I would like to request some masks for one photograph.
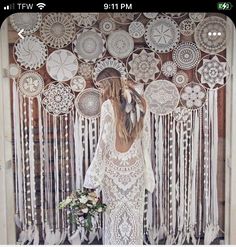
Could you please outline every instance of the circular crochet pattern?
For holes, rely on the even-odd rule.
[[[70,44],[72,41],[74,37],[75,33],[75,25],[70,14],[62,13],[51,13],[47,15],[43,18],[43,20],[42,25],[40,30],[40,34],[44,42],[49,46],[53,48],[62,48]]]
[[[42,14],[40,13],[15,13],[17,14],[12,14],[9,19],[10,19],[10,22],[13,29],[17,32],[22,31],[20,30],[24,29],[23,33],[24,35],[28,35],[36,32],[39,28],[42,22]]]
[[[222,18],[216,16],[212,16],[206,18],[201,22],[198,24],[195,30],[194,37],[197,47],[204,52],[207,53],[213,54],[218,53],[222,51],[226,48],[226,21]]]
[[[56,50],[50,54],[50,55],[47,60],[46,64],[46,68],[48,73],[54,80],[61,81],[65,81],[69,80],[74,77],[78,70],[78,62],[76,57],[73,53],[69,51],[64,49],[59,49],[61,50]]]
[[[85,78],[85,79],[89,79],[92,78],[93,66],[92,64],[86,63],[80,63],[78,69],[78,74]]]
[[[170,51],[176,47],[180,39],[180,33],[178,25],[175,21],[170,18],[166,16],[160,16],[155,19],[149,21],[146,27],[145,38],[147,45],[153,50],[162,53],[166,53]]]
[[[180,96],[177,88],[172,82],[165,80],[158,80],[150,83],[147,87],[144,93],[144,97],[145,97],[148,103],[151,112],[157,115],[165,115],[171,113],[178,105]]]
[[[99,15],[99,13],[71,13],[72,17],[73,20],[76,25],[82,27],[89,27],[93,25],[97,22]]]
[[[99,117],[100,113],[100,94],[99,90],[92,88],[88,88],[79,93],[75,100],[75,106],[80,115],[81,115],[86,118],[95,118]]]
[[[45,110],[51,114],[55,115],[55,116],[68,114],[73,108],[74,106],[73,101],[75,97],[73,92],[70,87],[66,84],[61,82],[52,82],[45,87],[43,92],[42,95],[43,99],[42,100],[42,104]]]
[[[186,73],[183,71],[179,71],[173,76],[172,81],[177,87],[182,87],[186,85],[188,83],[189,79],[187,73]]]
[[[197,47],[194,43],[190,42],[184,42],[180,44],[174,49],[174,50],[172,54],[173,61],[176,63],[179,68],[186,70],[191,69],[197,66],[198,62],[200,61],[201,55],[201,54]]]
[[[173,119],[174,117],[175,121],[180,122],[185,122],[189,119],[191,114],[191,110],[188,109],[184,107],[176,107],[178,108],[174,109],[173,114]]]
[[[73,91],[75,92],[79,92],[83,90],[86,86],[86,82],[84,78],[81,76],[76,76],[72,78],[70,82],[70,85]]]
[[[123,30],[118,30],[113,32],[108,36],[107,45],[108,52],[113,56],[117,58],[122,59],[128,57],[131,52],[133,51],[134,47],[134,42],[132,38],[129,34],[129,33]]]
[[[78,59],[82,61],[82,62],[95,63],[96,61],[104,56],[106,51],[105,46],[105,37],[101,32],[94,28],[86,29],[87,28],[83,29],[78,33],[77,34],[75,39],[73,43],[73,52],[77,55]]]
[[[48,50],[45,44],[38,38],[34,36],[27,36],[23,38],[25,39],[18,39],[14,46],[14,53],[15,59],[20,66],[25,69],[32,69],[36,70],[43,66],[45,63],[48,54]]]
[[[147,12],[142,14],[144,15],[144,16],[149,19],[153,19],[156,18],[157,14],[158,15],[157,11],[156,13],[152,12]]]
[[[176,18],[181,18],[187,14],[186,12],[181,12],[177,13],[176,11],[176,13],[166,12],[164,14],[170,17],[175,19]]]
[[[21,73],[21,69],[19,65],[17,64],[10,64],[9,67],[9,77],[12,78],[17,78],[19,77]]]
[[[193,34],[196,27],[196,24],[190,19],[186,19],[182,21],[181,22],[179,26],[181,34],[186,35],[184,36],[189,36]]]
[[[107,35],[114,31],[116,28],[116,23],[110,18],[105,18],[101,20],[99,24],[99,28],[101,32]]]
[[[200,13],[194,12],[196,13],[189,13],[189,16],[192,21],[197,22],[201,22],[205,17],[206,13]]]
[[[177,67],[175,63],[171,61],[168,61],[166,62],[162,65],[161,70],[164,76],[165,75],[167,77],[171,77],[175,75],[177,71]]]
[[[230,73],[229,72],[229,67],[224,57],[223,57],[219,55],[213,55],[215,56],[206,55],[201,61],[198,66],[196,70],[197,74],[197,77],[199,81],[205,88],[209,89],[217,89],[225,85],[227,82],[229,78]]]
[[[131,22],[128,29],[130,35],[134,38],[140,38],[144,35],[145,31],[145,27],[144,27],[143,23],[142,23],[138,21],[133,21],[135,22]]]
[[[19,90],[23,96],[32,97],[38,96],[43,90],[44,86],[44,81],[40,74],[36,72],[32,71],[25,71],[27,72],[22,73],[18,81]]]
[[[190,82],[184,87],[182,89],[180,93],[180,97],[181,103],[184,107],[191,109],[197,109],[203,106],[206,100],[206,91],[203,86],[198,83],[194,82]]]
[[[121,13],[111,13],[109,14],[112,19],[116,22],[120,24],[130,24],[131,22],[136,20],[141,14],[142,13],[129,12],[125,13],[125,12]]]
[[[129,75],[131,79],[135,82],[149,83],[154,80],[157,79],[160,74],[161,62],[161,60],[158,54],[148,49],[136,49],[130,56],[127,60],[127,66]]]
[[[122,78],[126,78],[127,77],[127,73],[126,68],[123,62],[115,58],[111,57],[107,57],[98,61],[95,65],[92,75],[93,80],[96,86],[98,86],[98,82],[97,79],[100,73],[104,70],[108,68],[111,68],[117,70]]]

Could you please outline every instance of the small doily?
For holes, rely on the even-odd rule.
[[[157,115],[165,115],[171,113],[178,105],[180,97],[179,92],[177,88],[172,82],[165,80],[158,80],[150,83],[147,87],[144,93],[144,97],[145,97],[148,103],[151,112]]]
[[[101,20],[99,24],[99,28],[101,32],[107,35],[114,31],[116,28],[116,23],[110,18],[105,18]]]
[[[123,62],[115,58],[111,57],[107,57],[98,61],[95,65],[92,75],[93,80],[95,85],[98,86],[98,82],[97,79],[100,73],[104,70],[108,68],[111,68],[119,72],[121,77],[123,78],[127,78],[127,74],[126,67]]]
[[[34,71],[27,71],[23,73],[22,73],[18,81],[19,90],[21,93],[23,95],[27,97],[35,97],[39,95],[43,90],[44,86],[44,81],[41,75],[38,73]]]
[[[100,105],[100,94],[99,90],[92,88],[88,88],[79,93],[75,100],[75,106],[79,114],[86,118],[95,118],[99,117],[101,108]]]
[[[172,81],[177,87],[183,87],[189,82],[189,78],[186,72],[182,71],[179,71],[173,76]]]
[[[22,31],[20,30],[24,29],[23,33],[24,35],[28,35],[36,32],[39,28],[42,22],[42,14],[40,13],[15,13],[10,16],[10,22],[13,29],[17,32]]]
[[[66,84],[61,82],[52,82],[45,87],[43,92],[42,95],[42,104],[45,110],[51,114],[55,115],[55,116],[68,114],[73,108],[74,106],[73,101],[75,97],[73,92],[69,85]]]
[[[21,73],[21,69],[19,65],[17,64],[13,64],[13,63],[9,65],[9,77],[12,78],[17,78],[19,77]]]
[[[129,34],[129,33],[124,30],[118,30],[113,32],[108,36],[107,45],[108,52],[113,56],[117,58],[122,59],[128,57],[131,52],[133,51],[134,47],[134,42],[132,38]]]
[[[219,55],[208,55],[204,57],[203,57],[196,69],[197,75],[197,77],[199,81],[205,88],[209,89],[218,89],[225,85],[227,82],[229,78],[230,73],[229,72],[229,67],[225,58]]]
[[[70,14],[64,13],[51,13],[46,15],[43,19],[42,25],[40,29],[40,34],[44,42],[49,46],[53,48],[62,48],[70,44],[74,38],[75,32],[76,31],[74,22],[72,21],[72,17]]]
[[[59,49],[61,50],[56,50],[50,54],[47,60],[46,64],[46,68],[48,73],[54,80],[59,81],[65,81],[69,80],[74,77],[78,70],[78,62],[76,57],[73,53],[69,51],[64,49]]]
[[[70,85],[73,91],[75,92],[79,92],[83,90],[84,88],[85,90],[86,84],[86,80],[81,76],[76,76],[72,78],[70,82]]]
[[[184,19],[179,25],[180,30],[181,34],[185,35],[186,36],[191,36],[193,34],[196,27],[196,24],[190,19]]]
[[[24,69],[32,69],[36,70],[42,67],[45,63],[46,59],[48,55],[48,50],[45,44],[38,38],[34,36],[25,36],[24,39],[18,39],[14,46],[14,55],[15,59],[20,66]]]
[[[177,67],[175,63],[172,61],[168,61],[164,63],[163,64],[161,68],[161,70],[164,76],[165,75],[167,77],[171,77],[175,75],[177,71]]]
[[[75,40],[73,42],[73,52],[77,55],[78,59],[82,61],[82,62],[95,63],[96,61],[104,56],[106,51],[105,44],[105,40],[106,42],[105,36],[98,30],[94,28],[91,28],[87,29],[85,28],[83,29],[77,33]]]
[[[158,78],[161,72],[161,60],[160,56],[156,53],[148,49],[136,49],[129,57],[127,60],[127,67],[130,78],[135,82],[149,83],[154,80]]]
[[[188,14],[185,12],[175,12],[177,13],[173,12],[165,12],[164,14],[170,17],[175,19],[184,17],[184,16]]]
[[[142,13],[130,12],[123,12],[121,13],[115,12],[113,13],[109,13],[110,17],[116,22],[120,24],[130,24],[131,22],[136,20],[141,14]]]
[[[99,13],[71,13],[72,17],[73,20],[76,25],[82,27],[86,27],[86,28],[90,27],[96,23],[98,19],[99,15]]]
[[[158,16],[158,12],[146,12],[142,14],[144,15],[144,16],[149,19],[153,19],[156,18],[157,14]]]
[[[144,27],[143,23],[142,23],[138,21],[133,21],[135,22],[131,22],[128,29],[130,35],[134,38],[140,38],[144,35],[145,31],[145,27]]]
[[[92,64],[86,63],[80,63],[78,69],[78,74],[85,78],[86,79],[90,79],[92,78],[92,74],[94,66]]]
[[[200,52],[195,44],[196,43],[188,42],[182,42],[175,48],[172,54],[173,61],[176,63],[179,68],[186,70],[191,69],[197,66],[198,62],[199,62],[201,57],[201,53]]]
[[[153,19],[149,21],[146,27],[145,38],[147,45],[153,50],[157,52],[164,53],[166,53],[174,49],[177,45],[180,39],[180,33],[179,28],[177,23],[169,17],[167,16],[159,16],[155,19]]]
[[[201,108],[204,104],[206,100],[206,91],[202,85],[198,83],[194,82],[191,82],[181,89],[180,94],[180,98],[181,104],[185,107],[189,109],[196,109]]]
[[[216,16],[212,16],[206,18],[201,22],[198,24],[196,28],[194,33],[194,37],[197,47],[202,51],[206,53],[214,54],[223,51],[226,47],[226,28],[227,24],[225,20],[222,18]]]
[[[184,107],[179,106],[181,107],[176,107],[178,108],[174,109],[173,114],[173,118],[176,120],[174,121],[181,122],[185,122],[189,119],[191,114],[191,110],[188,109]]]
[[[196,13],[189,13],[189,16],[192,21],[197,22],[201,22],[205,17],[206,13],[200,13],[194,12]]]

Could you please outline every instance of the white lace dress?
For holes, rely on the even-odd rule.
[[[144,200],[145,188],[151,193],[154,189],[154,177],[151,165],[150,148],[150,113],[147,111],[144,118],[144,127],[139,138],[136,138],[129,150],[126,153],[117,151],[115,147],[116,130],[115,125],[115,120],[113,108],[111,101],[107,100],[102,104],[101,113],[101,117],[100,134],[95,154],[91,164],[85,175],[84,187],[92,189],[93,188],[101,187],[103,198],[103,202],[107,204],[107,208],[104,214],[103,237],[103,244],[116,245],[143,244],[143,224]]]

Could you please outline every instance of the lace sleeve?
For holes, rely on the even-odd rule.
[[[109,124],[111,120],[111,116],[109,110],[108,101],[107,101],[102,104],[101,110],[100,129],[100,133],[95,153],[92,161],[87,171],[86,172],[84,183],[83,185],[85,188],[94,189],[101,185],[104,175],[105,168],[104,165],[104,151],[106,147],[108,138],[107,139],[108,129],[108,124]]]

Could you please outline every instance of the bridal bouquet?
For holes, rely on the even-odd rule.
[[[86,230],[91,231],[94,226],[93,227],[93,222],[92,218],[95,218],[98,214],[103,212],[106,208],[106,204],[102,203],[100,198],[98,197],[97,196],[95,192],[90,192],[86,191],[76,190],[69,196],[66,199],[59,203],[59,208],[62,209],[67,208],[69,211],[72,222],[75,223],[80,226],[84,227]]]

